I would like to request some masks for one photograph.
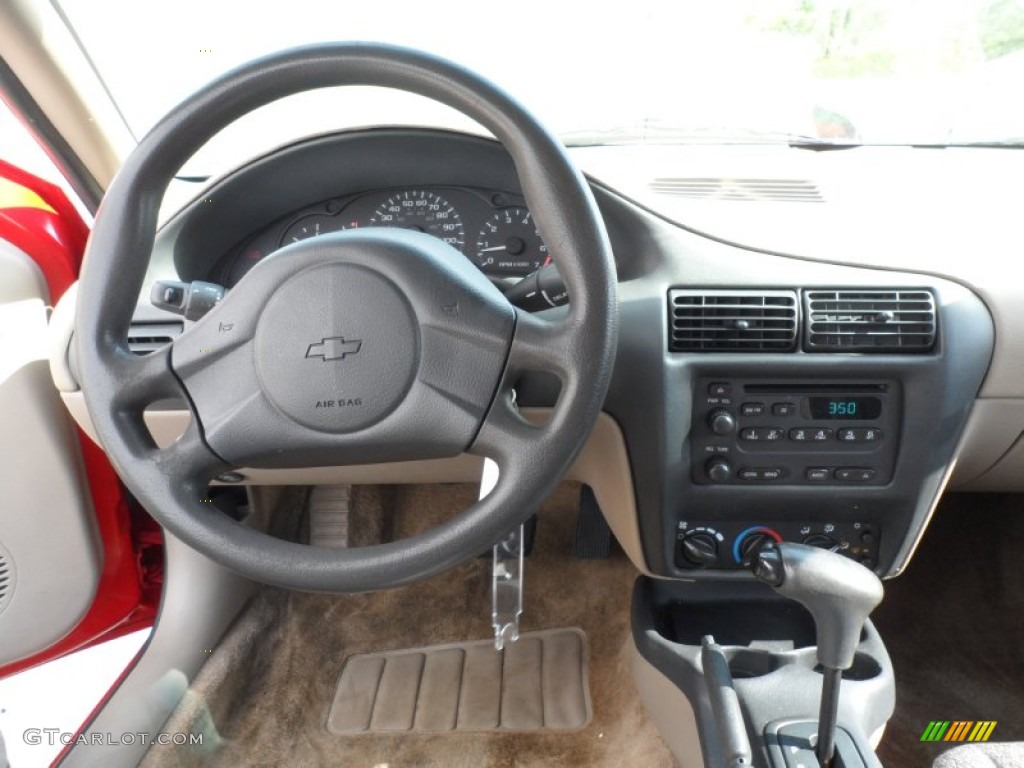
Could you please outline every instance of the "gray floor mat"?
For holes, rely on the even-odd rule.
[[[492,640],[470,642],[350,656],[344,664],[328,719],[328,730],[336,734],[399,732],[575,731],[586,726],[592,717],[587,672],[588,649],[586,636],[580,629],[556,629],[525,633],[502,652],[496,651]]]

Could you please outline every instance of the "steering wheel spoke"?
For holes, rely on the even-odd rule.
[[[151,459],[164,475],[177,481],[204,488],[212,478],[231,467],[211,450],[203,440],[198,422],[193,418],[183,434],[166,447],[153,449]]]
[[[171,367],[172,343],[144,356],[138,356],[125,349],[118,349],[110,361],[110,369],[118,384],[116,395],[116,402],[120,407],[133,412],[140,412],[150,405],[158,401],[168,399],[183,399],[187,396]]]
[[[515,404],[511,393],[505,393],[496,398],[469,452],[476,455],[494,460],[504,472],[511,463],[520,461],[522,457],[529,455],[537,442],[546,436],[547,425],[539,425],[530,422],[521,414]]]
[[[569,319],[551,320],[517,309],[516,329],[509,355],[508,367],[510,372],[516,375],[531,371],[541,371],[555,374],[563,383],[571,376],[572,368],[574,334]]]

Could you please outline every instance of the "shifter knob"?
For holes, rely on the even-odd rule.
[[[812,614],[816,625],[818,661],[825,667],[841,670],[852,666],[861,631],[868,616],[883,598],[883,587],[877,576],[865,567],[837,553],[796,543],[784,542],[763,546],[753,564],[754,574],[762,581],[774,587],[777,592],[800,603]]]

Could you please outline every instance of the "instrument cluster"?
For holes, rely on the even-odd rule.
[[[412,188],[376,190],[324,201],[293,212],[248,240],[223,262],[217,276],[225,286],[233,286],[260,260],[286,245],[331,232],[367,227],[394,227],[425,232],[442,240],[471,261],[484,273],[494,278],[523,277],[552,261],[528,208],[520,195],[478,188],[423,186]]]

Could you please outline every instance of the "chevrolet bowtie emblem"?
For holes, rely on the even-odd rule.
[[[348,356],[353,356],[359,353],[362,343],[361,339],[348,341],[343,337],[324,338],[321,342],[310,344],[304,357],[309,358],[322,358],[323,362],[344,359]]]

